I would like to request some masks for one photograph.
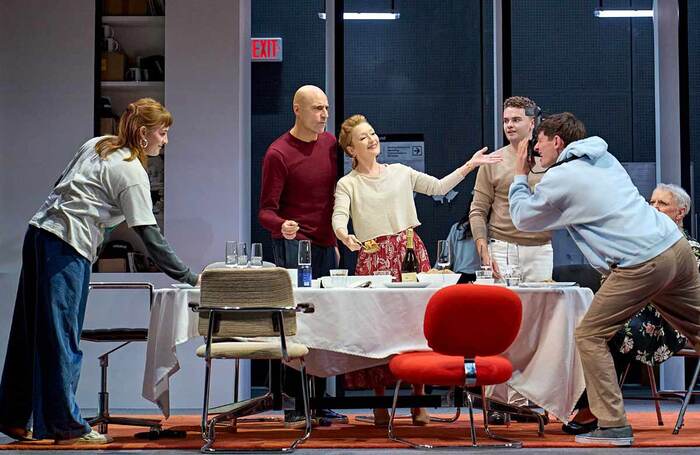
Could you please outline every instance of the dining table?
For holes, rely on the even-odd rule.
[[[424,288],[393,287],[349,288],[294,288],[294,302],[314,304],[314,313],[297,315],[297,332],[290,340],[308,346],[310,352],[305,358],[307,373],[320,377],[329,377],[388,363],[392,356],[404,352],[429,350],[423,331],[423,318],[429,298],[442,287],[437,283]],[[522,301],[522,323],[516,339],[503,354],[513,364],[513,374],[507,384],[518,393],[564,422],[568,420],[575,404],[585,388],[580,358],[574,340],[575,328],[592,303],[593,293],[590,289],[573,285],[564,286],[543,283],[534,287],[512,287]],[[155,290],[150,316],[142,396],[159,406],[165,417],[169,416],[169,380],[179,369],[177,345],[202,335],[198,332],[198,314],[192,311],[189,305],[199,303],[200,293],[198,288],[171,288]],[[464,330],[474,329],[465,325]]]

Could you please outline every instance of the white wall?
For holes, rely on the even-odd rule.
[[[165,161],[165,212],[166,236],[183,260],[193,267],[202,267],[209,263],[223,260],[226,240],[250,241],[250,59],[249,54],[250,20],[250,1],[209,0],[205,1],[166,0],[166,82],[165,101],[175,120],[170,132]],[[181,369],[171,383],[171,406],[175,408],[197,408],[201,406],[203,371],[203,362],[193,355],[198,341],[188,343],[178,348]],[[215,375],[212,400],[217,403],[231,396],[230,375]],[[218,372],[228,367],[216,367]]]
[[[2,225],[0,229],[0,353],[3,363],[19,272],[22,239],[29,219],[48,195],[52,185],[81,143],[93,135],[94,67],[94,0],[64,0],[48,2],[37,0],[3,0],[0,4],[0,108],[0,210],[2,214]]]
[[[166,16],[166,105],[175,117],[166,157],[166,236],[183,260],[194,269],[223,258],[224,242],[231,239],[249,240],[249,191],[250,67],[247,55],[250,31],[250,0],[230,2],[225,0],[168,0]],[[95,1],[91,0],[1,0],[0,9],[0,211],[3,215],[0,231],[0,360],[3,364],[19,272],[21,243],[27,221],[46,197],[59,174],[82,142],[93,135]],[[140,397],[145,345],[136,343],[111,357],[109,384],[112,408],[149,408],[148,403]],[[86,327],[117,326],[147,326],[147,311],[143,293],[118,294],[102,291],[91,296],[86,317]],[[172,382],[171,408],[200,408],[203,365],[194,355],[195,340],[177,349],[183,367]],[[96,407],[99,382],[97,356],[114,345],[81,342],[84,357],[78,400],[82,408]],[[173,281],[161,274],[100,274],[92,279],[115,281],[122,279],[151,281],[161,287]],[[218,382],[213,398],[230,395],[231,383],[223,376]]]
[[[165,210],[167,236],[183,259],[195,266],[202,267],[213,260],[223,260],[225,240],[249,241],[250,233],[249,179],[250,159],[249,133],[250,127],[250,94],[249,34],[249,1],[216,0],[193,2],[189,0],[168,0],[166,19],[166,87],[165,100],[175,119],[166,153]]]

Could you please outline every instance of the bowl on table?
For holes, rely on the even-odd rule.
[[[441,271],[437,273],[419,273],[417,276],[419,282],[428,282],[432,284],[441,285],[450,285],[457,284],[462,274],[451,272],[452,271],[444,272]]]

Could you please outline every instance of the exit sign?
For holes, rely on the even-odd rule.
[[[282,38],[251,38],[251,57],[253,62],[279,62],[283,61],[283,55]]]

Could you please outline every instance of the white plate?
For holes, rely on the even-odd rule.
[[[519,284],[519,287],[532,288],[551,288],[570,287],[579,285],[575,282],[525,282]]]
[[[182,289],[194,289],[197,287],[194,287],[191,285],[187,283],[172,283],[171,286],[175,288]]]
[[[429,286],[431,284],[428,282],[392,282],[388,283],[383,283],[384,286],[388,288],[424,288]]]

